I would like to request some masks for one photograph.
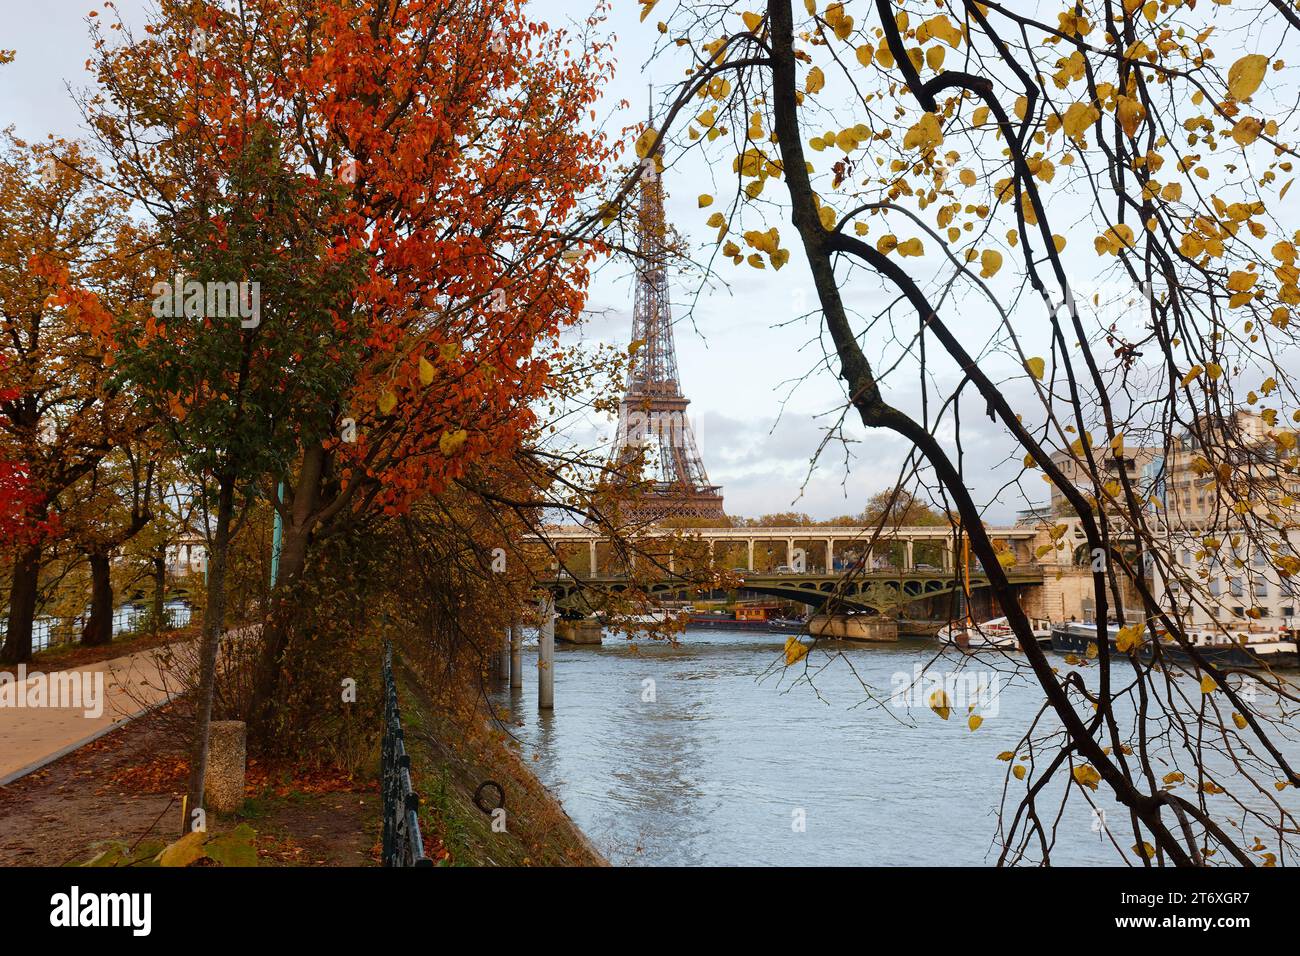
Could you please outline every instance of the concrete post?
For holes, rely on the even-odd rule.
[[[499,679],[504,681],[508,678],[510,670],[511,638],[510,640],[511,630],[508,628],[503,631],[500,650],[498,657],[497,675]]]
[[[593,578],[597,576],[598,563],[597,552],[597,541],[594,539],[589,542],[589,576]]]
[[[517,623],[513,623],[509,629],[509,674],[510,688],[515,689],[522,688],[523,679],[521,659],[522,637],[521,626]]]
[[[552,710],[554,702],[554,655],[555,633],[555,612],[553,596],[548,595],[544,600],[542,606],[542,617],[539,630],[538,691],[538,707],[542,710]]]
[[[833,573],[833,543],[831,539],[825,540],[825,573],[829,575]]]
[[[233,813],[243,805],[246,762],[246,724],[241,721],[212,721],[209,730],[209,753],[204,782],[204,801],[207,808],[218,813]]]
[[[906,542],[906,547],[905,570],[911,570],[914,568],[914,541],[909,537]]]
[[[748,572],[754,572],[754,539],[750,538],[747,542],[748,554]]]

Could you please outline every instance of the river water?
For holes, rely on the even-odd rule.
[[[498,691],[493,702],[510,713],[510,727],[538,776],[603,852],[616,864],[675,865],[987,865],[997,862],[998,806],[1005,784],[1013,795],[1024,791],[997,755],[1013,750],[1042,705],[1042,695],[1019,654],[941,652],[934,642],[906,640],[893,644],[822,643],[795,667],[784,667],[782,635],[731,631],[689,631],[678,645],[606,634],[603,646],[556,645],[554,712],[540,715],[536,705],[536,643],[525,644],[523,691]],[[1125,813],[1106,797],[1103,783],[1094,812],[1075,792],[1058,825],[1051,861],[1057,865],[1124,865],[1102,821],[1132,864],[1134,839]],[[927,706],[936,678],[945,679],[953,708],[946,721]],[[1284,807],[1300,814],[1295,789],[1276,794]],[[1282,741],[1289,759],[1300,761],[1300,740]],[[1039,809],[1050,825],[1058,803],[1043,798]],[[968,727],[969,712],[984,717],[978,729]],[[1086,684],[1096,687],[1094,667],[1083,670]],[[1199,696],[1194,680],[1179,683]]]

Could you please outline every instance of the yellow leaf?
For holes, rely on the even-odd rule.
[[[981,276],[986,278],[994,275],[1000,270],[1003,260],[1001,253],[996,250],[990,249],[986,249],[981,254]]]
[[[796,637],[791,637],[786,640],[784,650],[786,666],[789,666],[795,663],[807,655],[809,647],[801,642]]]
[[[937,147],[943,143],[944,138],[937,114],[926,112],[921,119],[909,129],[904,138],[904,149],[920,148]]]
[[[1120,96],[1117,100],[1116,114],[1124,131],[1130,137],[1135,136],[1139,127],[1146,115],[1146,110],[1136,97]]]
[[[1262,83],[1269,60],[1267,56],[1255,54],[1244,56],[1233,63],[1229,70],[1228,79],[1228,93],[1235,99],[1239,101],[1250,97]]]
[[[930,708],[939,716],[944,720],[948,720],[951,710],[951,705],[946,693],[943,689],[936,689],[931,696],[929,702]]]
[[[1090,764],[1082,764],[1073,768],[1072,775],[1075,781],[1081,786],[1096,790],[1101,779],[1099,772]]]
[[[1260,119],[1253,117],[1243,117],[1234,124],[1230,136],[1240,146],[1247,146],[1255,141],[1263,130],[1263,123]]]
[[[1242,714],[1233,711],[1232,715],[1232,719],[1235,725],[1239,729],[1246,729],[1248,723],[1246,719]]]
[[[648,157],[651,148],[654,144],[658,134],[656,130],[652,127],[648,127],[637,139],[635,145],[636,154],[640,159],[644,159]]]
[[[1120,628],[1116,636],[1116,649],[1121,653],[1126,653],[1140,646],[1145,628],[1144,623],[1139,623]]]
[[[983,721],[982,717],[973,713],[968,719],[968,724],[969,728],[972,732],[978,729],[981,725]]]
[[[1141,858],[1152,859],[1155,857],[1155,849],[1150,843],[1143,841],[1144,842],[1134,844],[1132,848],[1133,852]]]
[[[1259,275],[1243,271],[1235,271],[1230,274],[1227,283],[1227,289],[1232,292],[1241,292],[1246,291],[1253,287]]]
[[[712,196],[707,194],[701,194],[698,198],[698,208],[705,208],[711,205],[714,201]]]
[[[1018,780],[1023,780],[1026,775],[1026,769],[1024,765],[1018,764],[1013,767],[1012,774]]]
[[[1100,112],[1089,103],[1075,103],[1068,108],[1062,120],[1062,127],[1070,137],[1077,139],[1100,118]]]
[[[1053,235],[1053,242],[1056,252],[1062,252],[1066,246],[1066,238],[1060,235]]]
[[[394,409],[397,403],[396,395],[390,390],[384,392],[379,398],[377,404],[380,412],[384,415],[390,414]]]
[[[1031,375],[1036,380],[1042,380],[1045,370],[1045,361],[1040,357],[1031,357],[1025,361],[1025,366]]]
[[[439,449],[443,455],[449,457],[455,454],[465,443],[467,439],[467,432],[463,429],[451,432],[446,432],[440,437],[439,444]]]
[[[1212,693],[1218,689],[1218,685],[1210,675],[1205,674],[1200,682],[1200,689],[1204,695]]]
[[[419,378],[422,385],[427,386],[432,383],[434,375],[434,367],[427,359],[421,356],[418,364]]]
[[[761,23],[763,17],[752,12],[743,12],[742,19],[747,29],[752,32],[756,31]]]
[[[805,88],[806,93],[810,94],[814,94],[821,90],[825,84],[825,77],[823,71],[818,67],[814,67],[810,70],[806,79]]]

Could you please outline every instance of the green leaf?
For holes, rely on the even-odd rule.
[[[258,865],[258,859],[254,841],[256,833],[248,824],[240,824],[234,831],[210,838],[204,848],[209,857],[223,866],[234,867],[254,867]]]

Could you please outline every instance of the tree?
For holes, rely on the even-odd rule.
[[[660,31],[698,54],[661,131],[647,131],[639,147],[653,154],[668,130],[702,150],[721,142],[735,189],[728,211],[715,214],[722,254],[739,266],[781,269],[793,256],[770,212],[788,217],[818,296],[835,367],[864,426],[893,430],[913,443],[981,564],[1067,742],[1059,748],[1027,731],[1017,751],[1032,764],[1008,763],[1008,784],[1020,796],[1001,836],[1004,862],[1048,855],[1056,833],[1039,808],[1050,780],[1065,774],[1064,801],[1109,787],[1126,812],[1134,846],[1116,849],[1145,863],[1269,862],[1288,851],[1296,822],[1272,794],[1300,780],[1273,737],[1277,710],[1245,698],[1242,679],[1218,666],[1189,640],[1178,601],[1157,601],[1144,568],[1178,576],[1200,601],[1207,577],[1179,571],[1174,542],[1190,534],[1114,456],[1143,443],[1174,453],[1186,430],[1234,528],[1285,575],[1300,569],[1282,545],[1296,517],[1243,479],[1242,440],[1223,424],[1244,407],[1263,406],[1269,467],[1282,484],[1298,463],[1295,433],[1281,427],[1295,384],[1274,351],[1292,344],[1291,308],[1300,302],[1294,238],[1277,221],[1295,154],[1294,78],[1269,50],[1234,48],[1203,10],[1189,3],[1082,3],[1045,15],[979,2],[816,4],[797,14],[789,0],[771,0],[760,13],[737,4],[677,6]],[[981,413],[992,418],[1036,470],[1066,497],[1095,562],[1096,648],[1097,689],[1055,669],[1037,644],[981,518],[963,463],[962,423]],[[906,309],[886,335],[863,331],[853,307],[877,284]],[[1233,789],[1242,818],[1273,836],[1273,847],[1251,845],[1232,835],[1214,796]],[[1276,36],[1294,39],[1300,17],[1280,0],[1255,12]],[[1106,618],[1125,620],[1122,579],[1140,593],[1139,619],[1111,646]],[[957,320],[958,295],[988,301],[996,349],[984,348],[991,326]],[[899,394],[899,359],[882,354],[899,333],[920,392]],[[1283,681],[1264,676],[1272,704],[1295,700]],[[935,370],[951,371],[956,386],[936,396]],[[1167,646],[1189,661],[1187,683]]]
[[[24,488],[23,533],[5,539],[15,547],[7,633],[0,661],[12,663],[30,660],[43,544],[52,529],[51,514],[56,499],[95,468],[99,461],[133,426],[129,400],[110,384],[112,364],[90,330],[134,309],[144,297],[139,258],[122,258],[119,246],[133,242],[125,201],[98,183],[98,169],[74,147],[60,141],[33,147],[9,136],[0,152],[0,364],[0,458],[10,463],[10,483],[21,479]]]
[[[118,449],[95,462],[89,473],[70,489],[66,496],[73,501],[61,516],[63,528],[89,563],[91,586],[91,609],[80,640],[86,646],[101,646],[111,642],[114,595],[112,580],[112,560],[122,547],[144,529],[153,517],[157,461],[145,446],[126,441]]]
[[[284,519],[279,585],[290,596],[306,565],[309,543],[324,529],[345,527],[374,507],[392,515],[465,475],[475,462],[509,458],[534,422],[527,404],[543,390],[558,329],[580,314],[589,253],[570,254],[580,199],[603,178],[604,139],[580,128],[607,71],[602,47],[526,19],[517,4],[495,0],[454,0],[405,6],[370,0],[251,0],[232,14],[208,3],[166,0],[139,38],[122,28],[122,41],[99,43],[99,94],[87,103],[87,116],[120,188],[151,214],[178,267],[198,282],[257,282],[262,302],[258,322],[149,320],[143,339],[118,332],[110,339],[120,366],[172,428],[194,472],[211,485],[212,514],[203,674],[211,674],[223,620],[225,561],[240,502],[265,493]],[[272,719],[291,597],[265,623],[254,720],[261,729]],[[199,711],[190,806],[200,804],[207,716]]]
[[[872,495],[859,520],[860,524],[866,526],[882,526],[892,528],[912,526],[946,526],[950,524],[949,519],[930,505],[916,497],[913,493],[902,488],[882,490]]]

